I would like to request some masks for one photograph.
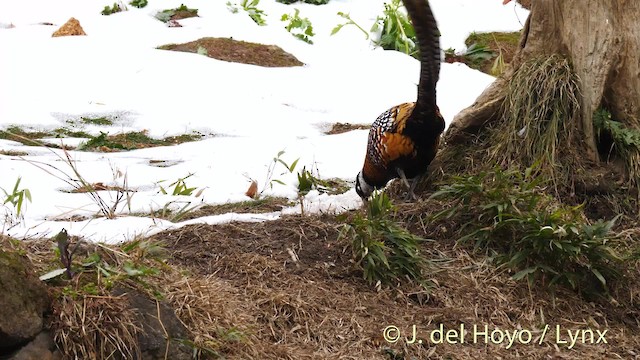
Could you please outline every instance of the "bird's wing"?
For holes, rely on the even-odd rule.
[[[388,164],[397,159],[404,156],[413,156],[415,153],[415,148],[412,139],[403,134],[407,121],[412,113],[415,103],[405,103],[392,108],[380,115],[373,125],[370,135],[369,143],[376,148],[372,149],[372,157],[377,160],[376,162],[386,168]]]

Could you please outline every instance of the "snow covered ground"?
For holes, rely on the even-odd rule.
[[[369,29],[383,9],[383,0],[333,0],[322,6],[304,4],[284,5],[271,0],[261,0],[258,6],[266,15],[267,26],[257,26],[243,10],[233,15],[222,0],[149,0],[149,6],[103,17],[99,12],[113,1],[80,0],[7,0],[0,2],[0,128],[5,129],[16,125],[26,130],[54,130],[82,117],[114,119],[114,126],[78,125],[78,129],[93,134],[146,130],[152,138],[194,133],[216,134],[200,141],[173,146],[112,153],[69,152],[78,170],[88,182],[122,186],[126,176],[128,188],[135,190],[127,204],[121,203],[115,220],[97,216],[98,206],[86,193],[68,193],[73,188],[61,179],[75,178],[62,152],[0,139],[0,150],[26,152],[26,157],[0,155],[0,187],[11,193],[17,178],[21,177],[20,189],[30,189],[33,202],[27,202],[19,220],[11,203],[4,204],[3,233],[19,238],[53,235],[65,227],[70,234],[97,241],[117,242],[194,222],[218,223],[233,220],[258,221],[278,218],[279,214],[299,211],[299,205],[269,214],[227,214],[174,223],[149,216],[130,216],[126,214],[157,212],[173,201],[172,209],[191,204],[217,204],[250,200],[244,194],[253,178],[263,191],[272,158],[283,149],[282,159],[289,163],[300,157],[297,169],[317,167],[321,178],[339,178],[352,181],[362,165],[368,131],[358,130],[336,135],[323,134],[336,122],[369,124],[384,110],[399,103],[414,100],[420,63],[403,53],[378,49],[354,26],[345,26],[337,35],[329,36],[333,27],[345,20],[336,15],[339,10],[348,14],[365,29]],[[520,30],[529,12],[512,3],[504,7],[501,0],[430,0],[442,34],[440,47],[464,50],[464,39],[473,32]],[[209,36],[278,45],[306,64],[298,68],[270,68],[220,61],[196,54],[157,50],[158,45],[190,41]],[[438,88],[438,103],[448,123],[456,113],[471,104],[494,79],[461,64],[443,64]],[[305,198],[305,211],[337,212],[358,207],[361,203],[354,190],[332,196],[311,191]],[[316,34],[313,46],[296,39],[286,31],[280,17],[296,8],[312,22]],[[182,5],[198,9],[200,17],[181,20],[182,28],[170,28],[153,17],[157,11]],[[285,184],[265,188],[263,194],[297,199],[297,172],[280,175],[285,168],[277,166],[274,176]],[[198,196],[173,196],[161,194],[159,184],[165,186],[192,173],[186,185],[205,190]],[[51,38],[51,33],[71,17],[78,19],[88,36]],[[100,191],[100,196],[112,206],[116,192]],[[76,146],[77,139],[52,139]],[[158,167],[153,162],[164,161],[172,166]]]

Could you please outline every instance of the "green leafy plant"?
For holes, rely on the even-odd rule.
[[[378,16],[370,32],[375,32],[380,31],[380,39],[376,41],[376,44],[387,50],[395,50],[403,52],[412,56],[417,57],[418,52],[416,47],[417,41],[415,31],[406,14],[399,9],[402,5],[401,0],[392,0],[391,3],[385,3],[384,16]]]
[[[32,200],[31,194],[29,189],[19,189],[21,178],[22,177],[18,177],[14,185],[14,187],[11,193],[7,192],[5,189],[1,188],[5,195],[4,204],[11,203],[15,210],[15,216],[20,217],[23,213],[23,209],[25,205],[26,207],[25,199],[29,202],[33,201]]]
[[[369,39],[369,33],[365,30],[359,25],[351,18],[349,13],[338,12],[337,15],[347,20],[347,22],[340,24],[336,25],[331,31],[331,35],[334,35],[340,31],[343,27],[348,25],[352,25],[356,27],[364,33],[367,40]]]
[[[473,43],[466,49],[462,56],[464,57],[466,63],[472,66],[478,66],[482,62],[490,59],[495,56],[494,52],[489,49],[486,45],[480,45],[476,43]]]
[[[299,171],[297,175],[298,179],[298,192],[303,195],[305,195],[310,191],[314,189],[321,193],[337,194],[347,190],[349,188],[347,184],[335,179],[330,179],[324,180],[319,177],[319,173],[316,166],[315,171],[310,171],[303,167],[301,171]]]
[[[67,231],[63,228],[54,238],[57,247],[56,252],[63,267],[51,271],[39,277],[42,282],[59,276],[66,273],[68,279],[72,279],[75,273],[72,269],[72,262],[73,256],[78,248],[80,242],[77,242],[73,249],[69,251],[69,240]]]
[[[240,4],[242,8],[250,17],[255,23],[261,26],[267,25],[263,17],[264,11],[257,8],[258,4],[259,4],[260,0],[242,0]],[[238,4],[232,4],[231,2],[227,2],[226,4],[228,8],[232,13],[236,13],[239,11],[237,5]]]
[[[83,143],[78,146],[78,150],[81,150],[95,148],[105,147],[113,149],[125,149],[124,145],[111,141],[108,137],[109,133],[100,131],[100,135],[93,136],[87,141]]]
[[[66,273],[68,281],[83,273],[92,273],[96,275],[94,281],[85,282],[80,289],[67,287],[65,293],[73,297],[78,295],[89,294],[97,295],[101,290],[110,289],[117,283],[132,280],[146,286],[143,277],[157,275],[160,270],[148,264],[145,260],[160,260],[166,252],[159,244],[137,239],[129,242],[117,250],[112,249],[105,246],[98,246],[95,251],[85,255],[84,258],[74,261],[74,256],[82,243],[79,239],[72,248],[67,231],[64,229],[53,238],[56,243],[55,251],[58,256],[63,267],[49,272],[39,277],[44,281],[51,280]]]
[[[495,260],[514,271],[513,280],[527,279],[530,283],[542,279],[550,288],[558,284],[567,285],[574,289],[590,288],[594,278],[605,291],[609,280],[619,276],[617,268],[621,259],[610,245],[614,237],[610,232],[618,217],[608,221],[599,221],[590,225],[581,213],[582,206],[571,207],[557,203],[554,199],[542,192],[543,180],[535,175],[537,165],[524,170],[516,169],[503,170],[499,168],[468,177],[454,176],[449,183],[433,194],[431,198],[452,200],[451,207],[434,215],[431,219],[449,218],[456,215],[467,219],[460,231],[465,234],[458,241],[462,243],[474,240],[476,249],[489,250]]]
[[[359,214],[349,223],[344,225],[340,233],[340,237],[350,238],[354,258],[362,268],[364,279],[369,283],[377,287],[398,282],[402,279],[408,279],[416,282],[426,287],[425,273],[431,267],[431,263],[422,256],[419,251],[419,245],[426,240],[414,235],[394,222],[390,217],[394,208],[386,194],[375,191],[367,205],[367,215],[363,216]]]
[[[298,191],[302,194],[306,194],[310,191],[316,186],[318,179],[313,176],[310,171],[303,167],[303,169],[297,174],[298,180]]]
[[[153,216],[165,219],[174,222],[178,221],[182,219],[194,210],[200,207],[200,204],[193,205],[191,201],[177,200],[173,200],[164,204],[163,208],[158,213],[154,213]],[[206,188],[203,188],[199,190],[195,187],[188,187],[185,180],[194,175],[193,172],[185,177],[178,179],[167,186],[166,188],[159,184],[166,181],[164,180],[158,181],[157,183],[160,188],[159,192],[165,195],[180,196],[189,196],[200,197]],[[181,207],[176,210],[172,210],[172,206],[176,204],[182,204]]]
[[[109,15],[127,10],[125,6],[123,4],[114,2],[112,6],[111,7],[107,6],[105,6],[101,13],[103,15]]]
[[[173,200],[164,204],[162,208],[157,211],[153,211],[151,215],[154,218],[158,218],[165,219],[171,222],[177,222],[183,219],[197,209],[201,207],[201,204],[194,204],[190,201],[177,200]],[[176,208],[172,205],[177,205],[180,207]]]
[[[172,191],[171,190],[171,195],[176,196],[180,195],[187,196],[194,196],[199,197],[205,189],[198,190],[194,195],[194,191],[198,188],[192,187],[188,187],[186,184],[186,179],[187,179],[195,174],[191,173],[183,178],[180,178],[168,185],[168,188],[174,187]],[[165,179],[157,182],[160,188],[160,193],[167,195],[170,192],[165,188],[159,184],[165,182]]]
[[[226,4],[227,8],[231,13],[235,14],[239,12],[239,9],[237,4],[235,3],[231,3],[229,0]]]
[[[299,9],[296,8],[294,14],[283,14],[280,21],[288,21],[288,23],[284,28],[295,37],[309,44],[313,44],[313,41],[311,39],[315,34],[313,31],[313,27],[310,20],[307,18],[301,18],[299,15]]]
[[[281,157],[286,151],[282,150],[277,153],[277,154],[272,160],[268,168],[265,183],[261,192],[259,193],[262,194],[266,189],[268,185],[272,189],[274,183],[282,185],[285,185],[285,183],[278,179],[273,179],[273,175],[276,167],[279,164],[285,167],[287,171],[280,174],[281,176],[287,173],[293,173],[298,162],[299,158],[295,160],[290,164],[284,161]]]
[[[129,4],[137,8],[143,8],[147,6],[148,5],[148,1],[146,0],[132,0]]]

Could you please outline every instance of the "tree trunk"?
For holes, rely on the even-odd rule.
[[[507,71],[482,93],[473,105],[457,114],[445,136],[447,146],[465,142],[469,138],[465,134],[474,133],[501,116],[501,108],[506,97],[506,89],[514,73],[527,59],[558,54],[569,60],[575,73],[579,78],[580,100],[580,110],[574,121],[580,121],[579,126],[587,158],[598,162],[598,154],[592,119],[594,111],[604,105],[611,113],[613,118],[634,129],[640,129],[640,0],[534,0],[521,37],[520,47]]]

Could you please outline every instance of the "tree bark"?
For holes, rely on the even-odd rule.
[[[604,104],[615,119],[633,128],[640,129],[640,0],[534,0],[521,37],[520,47],[507,71],[480,95],[474,104],[456,115],[444,137],[448,145],[466,141],[465,134],[474,133],[500,116],[500,110],[506,95],[506,88],[515,71],[526,60],[535,57],[559,54],[568,59],[580,80],[581,103],[580,122],[588,158],[597,162],[598,156],[592,120],[593,112]]]

